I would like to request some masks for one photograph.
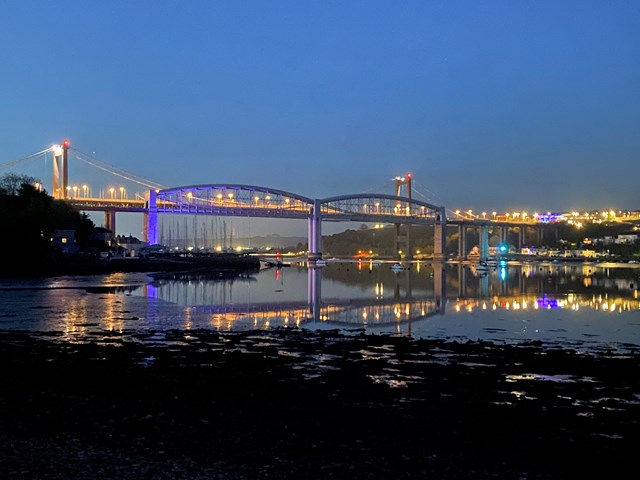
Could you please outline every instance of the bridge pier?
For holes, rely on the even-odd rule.
[[[147,209],[144,214],[143,241],[150,245],[158,244],[158,224],[157,201],[157,192],[154,190],[149,190],[145,196],[146,196]]]
[[[467,255],[466,248],[467,240],[466,236],[467,234],[467,230],[465,225],[462,224],[458,226],[459,239],[458,237],[458,258],[461,260],[467,260]]]
[[[402,260],[402,254],[404,254],[404,259],[409,261],[413,259],[411,243],[411,224],[405,224],[395,223],[395,238],[394,247],[395,249],[394,254],[398,260]]]
[[[526,243],[526,226],[524,225],[520,225],[519,228],[519,242],[518,249],[520,250]]]
[[[321,207],[320,200],[316,199],[310,216],[308,220],[308,262],[314,262],[322,258],[322,231]]]
[[[117,211],[108,209],[104,211],[105,217],[105,228],[111,230],[113,236],[116,236],[116,212]]]
[[[446,250],[446,221],[445,210],[446,209],[442,208],[439,215],[437,219],[440,223],[434,224],[434,241],[433,260],[443,260],[445,256]]]
[[[489,228],[488,224],[483,224],[480,226],[479,247],[480,260],[487,260],[489,256]]]
[[[503,244],[508,244],[508,227],[506,226],[501,226],[500,229],[500,242]]]

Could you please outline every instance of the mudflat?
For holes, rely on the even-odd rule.
[[[68,343],[62,333],[0,332],[0,478],[81,479],[97,478],[148,479],[319,479],[618,478],[637,476],[637,447],[640,443],[640,354],[637,350],[586,352],[537,343],[515,345],[437,340],[414,340],[409,337],[278,328],[270,331],[220,332],[212,331],[114,332],[87,338],[85,343]]]

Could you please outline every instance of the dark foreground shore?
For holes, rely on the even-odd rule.
[[[219,334],[211,331],[179,331],[153,334],[113,333],[82,344],[63,343],[61,334],[0,333],[0,478],[80,479],[107,478],[130,479],[308,479],[629,478],[637,477],[637,447],[640,443],[640,353],[591,355],[534,344],[515,346],[437,341],[415,341],[408,338],[294,330]]]

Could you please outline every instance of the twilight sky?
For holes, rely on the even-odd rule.
[[[47,1],[15,0],[3,5],[0,20],[0,138],[4,146],[0,164],[69,138],[75,147],[109,163],[170,186],[224,182],[264,185],[316,197],[368,191],[392,193],[392,177],[412,170],[419,197],[454,209],[556,211],[577,208],[640,209],[640,1],[609,1],[326,1]]]

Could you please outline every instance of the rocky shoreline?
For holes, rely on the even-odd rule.
[[[4,386],[0,391],[0,477],[5,478],[145,478],[290,479],[536,478],[551,479],[582,477],[620,478],[627,469],[636,470],[635,454],[640,435],[640,354],[584,353],[536,343],[511,346],[479,342],[463,343],[381,335],[283,329],[251,332],[179,331],[142,333],[113,332],[91,338],[85,343],[65,343],[59,333],[0,332],[0,369]]]

